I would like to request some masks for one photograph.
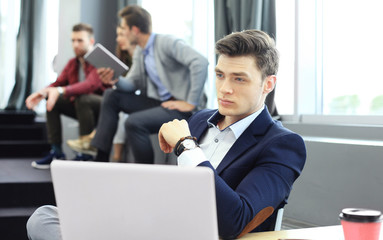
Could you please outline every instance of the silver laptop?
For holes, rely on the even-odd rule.
[[[191,168],[184,168],[167,165],[153,165],[118,163],[108,163],[65,161],[54,160],[51,166],[52,177],[59,216],[62,236],[64,240],[107,239],[115,240],[124,239],[134,240],[159,239],[209,240],[218,239],[218,233],[215,196],[214,175],[211,169],[203,167]]]

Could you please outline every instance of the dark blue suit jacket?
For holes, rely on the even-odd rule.
[[[277,210],[285,205],[294,182],[302,171],[306,158],[306,151],[303,139],[298,135],[283,127],[280,121],[273,121],[266,107],[261,113],[239,137],[216,169],[213,168],[209,161],[202,162],[199,166],[211,167],[215,174],[216,195],[219,235],[224,238],[236,238],[260,210],[271,206],[275,211],[267,220],[252,231],[261,231],[272,230]],[[208,128],[207,120],[217,110],[203,110],[193,115],[189,120],[191,134],[199,139],[203,136]]]

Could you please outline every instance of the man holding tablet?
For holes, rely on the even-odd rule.
[[[79,131],[80,139],[91,133],[96,125],[102,99],[103,92],[108,86],[102,83],[97,73],[97,69],[84,60],[84,55],[93,47],[95,40],[93,34],[93,28],[87,24],[80,23],[74,26],[72,30],[72,46],[76,57],[69,60],[69,61],[55,82],[37,92],[31,94],[26,100],[26,105],[29,109],[33,109],[41,100],[47,98],[47,102],[46,106],[47,110],[47,126],[48,140],[51,145],[51,152],[41,160],[32,162],[32,167],[40,169],[49,169],[51,163],[53,159],[65,159],[65,155],[62,150],[62,128],[60,115],[63,114],[79,121]],[[77,155],[76,160],[91,160],[93,156],[87,155]]]
[[[176,118],[181,119],[188,118],[196,110],[204,108],[206,101],[203,91],[207,75],[207,69],[208,63],[207,59],[182,41],[171,36],[152,33],[151,15],[140,6],[130,5],[120,11],[121,25],[126,36],[132,44],[137,44],[133,57],[133,63],[126,77],[113,78],[114,72],[108,68],[98,69],[99,76],[105,84],[116,85],[116,90],[109,89],[105,92],[96,134],[91,143],[93,147],[97,148],[97,155],[95,160],[105,162],[109,161],[113,137],[117,128],[119,111],[130,114],[125,123],[126,139],[131,147],[136,162],[143,163],[154,163],[154,155],[150,138],[151,134],[157,133],[163,123]],[[84,153],[88,149],[79,149]],[[136,94],[139,89],[140,95]]]

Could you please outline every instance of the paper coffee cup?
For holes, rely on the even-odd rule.
[[[381,225],[382,217],[382,213],[376,210],[356,208],[346,208],[342,210],[339,216],[343,229],[345,240],[379,240],[380,229]]]

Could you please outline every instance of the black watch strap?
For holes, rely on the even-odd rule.
[[[184,147],[181,143],[186,139],[188,139],[193,140],[196,144],[196,146],[199,146],[197,142],[197,138],[196,137],[188,136],[186,137],[182,137],[177,143],[174,149],[174,152],[177,157],[184,151]]]

